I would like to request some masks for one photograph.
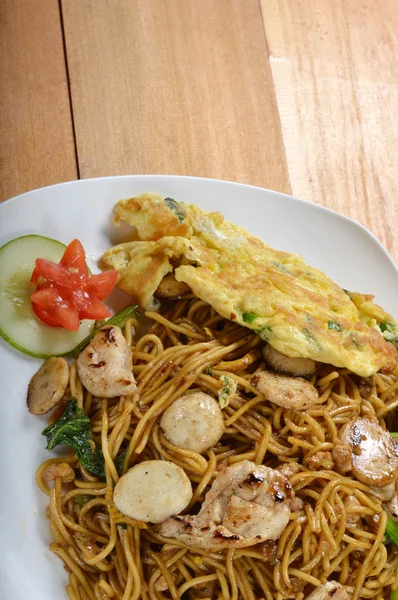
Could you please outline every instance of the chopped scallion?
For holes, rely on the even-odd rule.
[[[242,313],[242,317],[245,323],[252,323],[255,319],[259,318],[259,315],[252,313]]]
[[[82,351],[83,351],[90,342],[95,335],[101,330],[104,325],[112,325],[117,326],[121,328],[125,325],[126,321],[133,316],[139,305],[131,305],[122,310],[118,313],[109,318],[105,323],[98,327],[95,327],[91,333],[77,346],[71,351],[72,356],[77,359]]]
[[[385,533],[386,538],[392,542],[397,546],[398,546],[398,524],[393,521],[389,516],[387,522],[386,526]]]
[[[329,321],[328,322],[328,326],[330,330],[333,330],[341,332],[342,330],[341,326],[335,321],[331,320]]]

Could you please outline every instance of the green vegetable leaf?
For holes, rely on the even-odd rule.
[[[220,408],[222,409],[226,407],[234,396],[236,392],[237,388],[237,381],[233,379],[223,375],[220,377],[220,381],[224,384],[222,388],[218,390],[218,397]]]
[[[75,497],[75,502],[80,506],[84,506],[91,498],[92,500],[92,496],[88,495],[79,495]]]
[[[398,590],[391,590],[390,595],[390,600],[398,600]]]
[[[396,327],[394,323],[386,322],[380,322],[379,324],[379,328],[381,332],[384,339],[391,342],[396,343],[398,339],[396,331]]]
[[[97,333],[101,330],[104,325],[113,325],[118,327],[123,328],[127,320],[135,315],[135,312],[139,305],[134,304],[127,307],[111,317],[101,325],[94,328],[92,332],[77,346],[71,351],[72,356],[77,359],[82,351],[83,351]]]
[[[104,458],[101,449],[96,445],[90,429],[90,421],[83,411],[78,405],[75,398],[68,401],[65,411],[59,421],[48,426],[42,433],[47,439],[47,449],[51,450],[57,446],[69,446],[74,449],[80,463],[87,471],[96,476],[101,480],[105,480],[105,475]]]
[[[172,210],[177,217],[180,222],[184,222],[183,221],[185,217],[185,212],[182,204],[171,198],[168,197],[164,199],[164,201],[170,210]]]
[[[330,330],[333,330],[341,332],[342,331],[342,327],[335,321],[331,320],[329,321],[328,322],[328,326]]]
[[[391,435],[394,439],[394,440],[398,441],[398,432],[392,432],[390,433]]]
[[[271,261],[271,264],[275,266],[282,272],[287,274],[291,274],[290,273],[283,264],[280,263],[276,261]]]
[[[397,546],[398,546],[398,525],[389,517],[387,521],[385,532],[385,535],[388,540],[392,542]]]
[[[272,329],[271,328],[266,326],[262,328],[257,330],[256,328],[255,333],[260,336],[263,340],[268,341],[271,336],[269,335],[272,333]]]
[[[252,323],[255,319],[259,318],[259,315],[252,313],[242,313],[242,317],[244,322],[248,323]]]
[[[122,475],[122,471],[124,463],[128,450],[129,449],[126,449],[119,453],[119,454],[114,461],[116,469],[119,475]]]

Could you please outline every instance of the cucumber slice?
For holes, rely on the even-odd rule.
[[[39,321],[33,311],[29,295],[35,290],[30,282],[30,278],[34,268],[36,258],[44,258],[58,263],[67,247],[58,241],[38,235],[27,235],[15,239],[0,248],[0,336],[11,345],[20,351],[31,356],[42,358],[52,355],[59,356],[70,353],[92,330],[94,326],[94,321],[88,320],[82,321],[78,332],[74,332],[61,328],[50,327]]]

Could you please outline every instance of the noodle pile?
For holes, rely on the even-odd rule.
[[[322,364],[311,380],[319,392],[319,402],[305,412],[290,411],[267,402],[248,381],[255,371],[264,369],[261,354],[263,343],[256,334],[221,317],[205,302],[190,297],[169,305],[167,313],[145,313],[153,321],[149,332],[141,336],[139,322],[130,319],[125,328],[126,340],[133,349],[134,368],[139,395],[108,400],[93,397],[83,389],[73,364],[71,371],[70,391],[90,419],[93,435],[102,448],[106,467],[106,483],[98,481],[79,465],[76,457],[49,459],[37,470],[37,483],[50,499],[48,514],[54,541],[50,547],[64,562],[69,573],[69,582],[66,588],[70,600],[117,600],[197,598],[236,600],[267,600],[304,599],[317,585],[334,579],[345,585],[353,600],[360,598],[385,599],[394,583],[398,562],[398,548],[385,542],[384,534],[387,517],[380,500],[362,483],[334,471],[331,453],[342,427],[359,416],[375,415],[384,429],[393,424],[393,412],[398,404],[398,372],[391,375],[376,374],[368,384],[372,393],[362,393],[363,381],[345,370]],[[275,468],[284,464],[294,463],[288,475],[298,501],[287,526],[280,539],[245,548],[208,551],[186,547],[180,542],[161,538],[150,524],[143,526],[118,513],[112,501],[112,490],[119,477],[113,460],[122,450],[126,450],[123,471],[142,460],[165,459],[181,466],[191,481],[194,495],[185,512],[196,513],[217,473],[226,466],[245,460]],[[221,441],[204,456],[175,446],[163,435],[158,419],[165,409],[188,390],[202,390],[216,398],[224,384],[221,375],[237,382],[237,391],[223,411],[226,429]],[[50,464],[68,462],[75,471],[75,482],[64,486],[58,477],[51,489],[42,474]]]

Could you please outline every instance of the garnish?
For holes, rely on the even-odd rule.
[[[51,450],[58,446],[68,446],[73,448],[79,461],[83,468],[100,479],[101,481],[105,481],[105,463],[102,451],[95,442],[91,431],[89,419],[78,405],[76,399],[72,398],[67,404],[64,412],[61,418],[56,422],[48,426],[42,433],[47,439],[47,449]],[[115,465],[119,474],[121,475],[127,450],[123,450],[115,459]]]
[[[252,323],[255,319],[259,318],[259,315],[252,313],[243,313],[242,316],[244,322],[248,323]]]
[[[56,422],[48,426],[42,433],[47,439],[47,449],[51,450],[58,446],[69,446],[73,448],[81,465],[90,473],[96,476],[101,480],[105,480],[104,458],[102,452],[95,442],[91,432],[89,419],[78,405],[76,399],[73,398],[67,402],[66,408],[61,418]]]
[[[33,356],[43,358],[68,354],[78,343],[88,335],[94,326],[94,321],[85,320],[81,323],[78,332],[71,331],[60,327],[56,329],[43,323],[37,317],[34,311],[30,297],[34,289],[30,281],[36,258],[40,257],[58,263],[65,252],[67,246],[56,240],[38,235],[27,235],[13,239],[0,249],[0,335],[8,343],[23,353]]]
[[[397,547],[398,545],[398,526],[389,516],[386,524],[385,535],[387,539],[387,540],[393,542]]]
[[[177,217],[179,221],[179,222],[183,222],[185,215],[183,207],[183,205],[175,200],[171,198],[168,197],[164,199],[164,201],[170,210],[172,210]]]
[[[133,304],[135,305],[130,305],[122,310],[111,317],[109,319],[99,326],[94,328],[92,332],[75,347],[71,352],[72,356],[77,359],[80,354],[87,346],[90,342],[93,337],[101,330],[104,325],[108,325],[117,326],[122,329],[129,318],[133,317],[138,306],[137,304]]]
[[[218,390],[218,396],[219,404],[221,409],[225,408],[233,397],[237,389],[237,381],[226,376],[222,375],[220,379],[224,384],[222,388]]]
[[[52,327],[62,327],[71,331],[78,331],[81,320],[86,319],[92,320],[103,319],[112,315],[103,302],[109,295],[116,284],[118,275],[116,270],[106,272],[96,275],[90,275],[85,260],[85,253],[81,243],[76,238],[67,247],[59,263],[54,262],[38,257],[35,262],[35,267],[30,281],[38,287],[30,297],[34,311],[39,320]]]
[[[328,322],[328,327],[330,330],[334,330],[340,332],[342,331],[342,328],[336,321],[330,320]]]

